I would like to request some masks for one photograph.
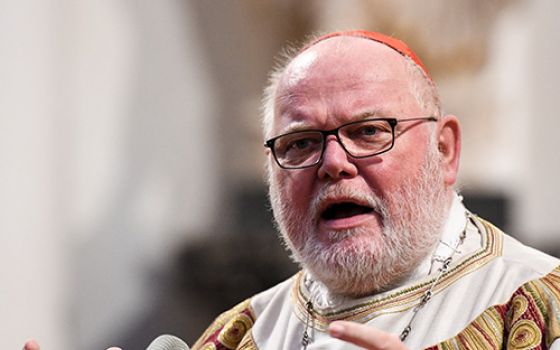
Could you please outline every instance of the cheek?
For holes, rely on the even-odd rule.
[[[398,183],[401,181],[401,170],[392,166],[389,161],[371,166],[362,166],[360,170],[360,175],[364,180],[368,187],[377,195],[383,198],[385,198],[398,187]]]
[[[308,170],[296,170],[294,171],[282,171],[276,174],[282,198],[291,204],[291,206],[299,209],[306,210],[312,197],[312,191],[315,172],[312,172]]]
[[[360,174],[367,183],[369,187],[382,197],[386,197],[395,191],[399,190],[404,182],[418,176],[423,165],[426,150],[422,145],[405,149],[402,147],[398,149],[396,148],[381,157],[379,161],[368,163],[362,163],[360,167]]]

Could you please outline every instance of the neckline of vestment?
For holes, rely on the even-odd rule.
[[[438,273],[430,273],[428,276],[389,291],[366,297],[354,299],[349,299],[336,307],[313,307],[313,322],[312,327],[319,330],[325,330],[329,323],[335,320],[346,320],[364,323],[383,315],[404,312],[418,305],[422,296],[433,283]],[[476,231],[480,233],[481,244],[480,248],[453,261],[446,273],[442,275],[432,292],[434,296],[440,293],[462,277],[480,268],[501,254],[503,244],[501,235],[492,225],[474,215],[472,223],[467,226],[470,232]],[[310,299],[310,294],[305,282],[306,276],[303,271],[297,274],[292,289],[291,296],[294,306],[294,310],[297,317],[304,323],[310,316],[307,303]]]

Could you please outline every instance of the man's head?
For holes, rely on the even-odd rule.
[[[268,89],[265,102],[264,131],[267,139],[294,132],[312,130],[329,131],[341,127],[338,132],[298,134],[270,142],[271,152],[268,163],[270,198],[278,227],[295,260],[334,292],[349,295],[362,295],[387,288],[412,272],[417,265],[436,245],[451,199],[452,190],[456,177],[460,146],[460,134],[457,119],[453,116],[441,116],[438,96],[432,82],[417,61],[385,44],[349,33],[322,38],[309,44],[275,74]],[[343,126],[350,123],[377,118],[381,120]],[[299,169],[283,169],[301,165],[307,167]]]

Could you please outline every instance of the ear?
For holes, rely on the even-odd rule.
[[[444,181],[446,185],[450,187],[454,185],[457,179],[461,147],[461,136],[460,125],[457,117],[453,115],[446,115],[439,120],[438,127],[438,149],[440,153],[444,175]]]

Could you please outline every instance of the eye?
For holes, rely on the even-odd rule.
[[[300,138],[298,139],[291,140],[291,142],[287,144],[287,150],[296,150],[300,151],[315,147],[319,141],[315,138]]]
[[[367,136],[371,136],[375,135],[378,131],[377,127],[373,125],[364,125],[356,131],[357,136],[358,135]]]
[[[322,143],[322,134],[315,132],[297,132],[299,133],[288,134],[281,137],[277,139],[275,146],[275,151],[279,154],[290,156],[297,155],[309,152],[313,152],[318,149],[321,149]]]
[[[341,129],[340,132],[343,136],[352,140],[356,140],[371,141],[376,140],[381,137],[388,133],[391,133],[391,129],[390,125],[387,121],[383,120],[370,120],[361,122],[350,124]]]
[[[360,139],[362,140],[373,139],[379,136],[382,130],[379,124],[373,123],[366,123],[362,124],[352,125],[352,127],[344,130],[344,135],[351,139]]]

